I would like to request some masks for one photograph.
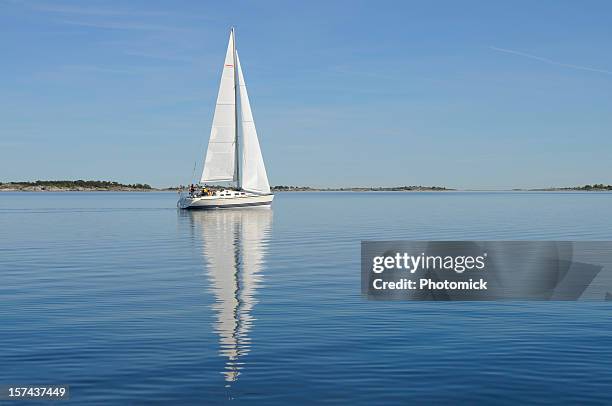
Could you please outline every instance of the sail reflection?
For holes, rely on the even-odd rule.
[[[227,358],[224,373],[226,382],[236,381],[244,364],[243,357],[249,353],[251,346],[249,334],[253,326],[254,319],[251,312],[257,301],[255,296],[262,279],[262,271],[272,220],[272,210],[268,208],[253,208],[249,209],[231,209],[204,211],[190,211],[189,215],[193,223],[193,229],[201,232],[206,270],[210,283],[210,288],[216,300],[212,306],[217,318],[214,328],[219,337],[221,355]]]

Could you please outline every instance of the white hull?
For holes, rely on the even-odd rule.
[[[270,206],[275,195],[270,194],[266,195],[259,195],[249,194],[244,196],[230,196],[226,197],[220,196],[210,196],[190,197],[189,195],[181,196],[177,204],[178,207],[182,209],[205,209],[228,208],[248,207],[257,206]]]

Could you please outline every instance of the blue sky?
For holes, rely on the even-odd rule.
[[[271,184],[328,186],[379,185],[440,185],[462,188],[538,187],[612,182],[612,2],[522,1],[505,2],[449,1],[132,1],[0,0],[0,181],[47,179],[104,179],[164,186],[189,182],[195,160],[201,170],[230,25],[236,25],[238,45]]]

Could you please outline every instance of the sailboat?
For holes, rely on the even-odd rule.
[[[228,208],[271,205],[274,196],[271,192],[252,114],[247,90],[236,47],[235,31],[232,27],[230,34],[213,120],[209,141],[200,184],[234,183],[235,187],[216,190],[192,186],[189,190],[181,192],[177,206],[182,209]]]

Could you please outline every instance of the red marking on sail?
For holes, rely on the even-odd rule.
[[[231,64],[227,64],[224,66],[229,67],[233,67],[233,65]]]

